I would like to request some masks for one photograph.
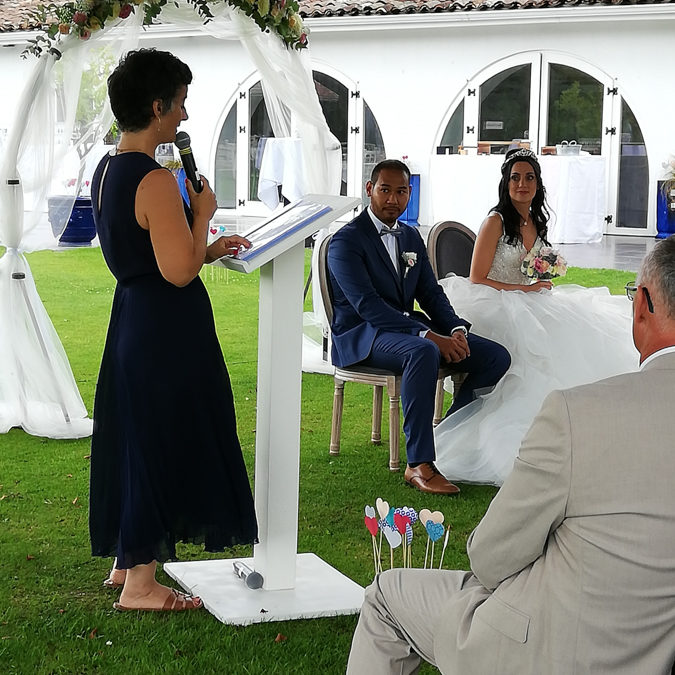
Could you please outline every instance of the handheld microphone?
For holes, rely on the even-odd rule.
[[[190,137],[185,131],[179,131],[176,136],[175,144],[178,149],[185,173],[197,193],[201,192],[203,188],[194,158],[190,144]]]
[[[247,587],[254,590],[262,587],[264,581],[261,574],[253,570],[247,565],[240,561],[233,562],[234,573],[244,581]]]

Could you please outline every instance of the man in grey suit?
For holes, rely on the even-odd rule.
[[[659,675],[671,672],[675,655],[675,279],[675,236],[657,243],[644,260],[636,284],[625,287],[633,301],[633,339],[641,355],[640,371],[549,395],[523,441],[514,468],[467,542],[472,571],[391,570],[379,575],[368,588],[350,653],[348,674],[399,674],[416,672],[422,657],[438,667],[442,673],[520,675],[580,675],[593,673],[617,675]]]

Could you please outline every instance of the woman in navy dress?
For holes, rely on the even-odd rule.
[[[117,556],[106,587],[123,587],[116,609],[177,610],[201,608],[201,600],[165,587],[155,580],[157,562],[174,559],[176,541],[200,543],[210,552],[257,541],[257,529],[253,500],[237,434],[231,385],[216,334],[210,300],[198,274],[203,264],[250,245],[241,236],[223,237],[207,247],[207,228],[216,208],[215,196],[204,178],[200,194],[187,185],[191,209],[184,208],[175,177],[154,160],[157,145],[175,141],[177,127],[186,118],[185,101],[192,76],[188,66],[167,52],[143,49],[127,53],[107,82],[111,106],[122,133],[118,147],[99,163],[92,185],[92,200],[97,231],[105,259],[117,282],[95,399],[90,491],[90,532],[93,556]]]

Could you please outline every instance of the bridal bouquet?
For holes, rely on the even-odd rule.
[[[566,275],[567,269],[567,264],[564,258],[555,250],[549,246],[542,246],[537,250],[531,250],[523,259],[521,263],[521,272],[529,278],[539,280],[547,280]]]

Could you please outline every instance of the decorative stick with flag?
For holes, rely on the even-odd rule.
[[[378,523],[375,517],[375,509],[371,506],[367,505],[365,508],[365,514],[364,521],[367,528],[371,535],[372,548],[373,554],[374,570],[375,576],[381,569],[381,565],[378,548],[376,542],[376,536],[378,529]]]
[[[450,525],[448,525],[446,531],[443,548],[442,551],[439,564],[439,568],[437,569],[442,569],[443,560],[445,553],[447,547],[450,530]]]

